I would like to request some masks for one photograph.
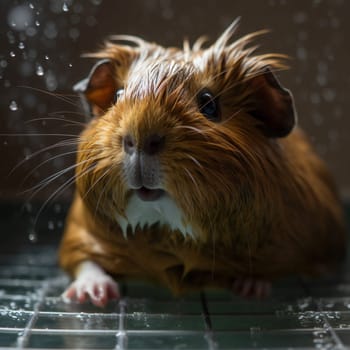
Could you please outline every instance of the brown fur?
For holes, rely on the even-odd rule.
[[[121,37],[116,39],[133,41],[134,46],[109,43],[94,57],[111,59],[111,80],[102,88],[91,87],[85,92],[96,116],[81,134],[78,151],[76,177],[77,191],[68,218],[60,252],[60,264],[74,276],[79,263],[87,259],[94,261],[116,278],[147,278],[164,284],[177,293],[207,286],[230,287],[235,278],[245,276],[270,280],[290,274],[315,274],[331,268],[343,258],[345,242],[342,211],[332,180],[324,164],[315,154],[302,131],[296,128],[285,137],[268,137],[261,127],[265,122],[251,116],[263,84],[260,80],[266,66],[275,71],[284,68],[282,55],[253,55],[253,50],[247,46],[259,33],[249,35],[231,44],[227,43],[235,28],[231,27],[213,45],[204,50],[199,41],[191,50],[186,43],[183,50],[175,48],[167,49],[137,38]],[[131,191],[127,188],[123,165],[124,151],[122,145],[123,136],[131,132],[139,145],[150,132],[166,135],[166,143],[159,157],[166,191],[182,210],[195,232],[195,238],[185,237],[179,232],[158,225],[129,232],[125,239],[115,217],[116,213],[123,215]],[[205,86],[220,98],[222,121],[215,123],[206,119],[197,108],[196,95]],[[120,87],[126,88],[123,100],[109,107],[112,94]]]

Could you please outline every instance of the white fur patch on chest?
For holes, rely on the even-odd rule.
[[[137,195],[132,195],[125,211],[126,217],[121,216],[117,213],[116,218],[122,230],[125,237],[127,236],[127,229],[129,225],[134,232],[137,226],[142,228],[156,223],[167,226],[172,230],[178,230],[185,236],[193,236],[192,226],[186,224],[182,212],[171,198],[166,195],[155,201],[143,201]]]

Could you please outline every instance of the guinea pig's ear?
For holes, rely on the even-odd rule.
[[[290,91],[281,85],[271,70],[267,67],[264,71],[264,73],[251,79],[251,83],[254,91],[254,107],[250,114],[253,116],[263,122],[263,132],[269,137],[283,137],[289,134],[292,130],[296,123],[297,117],[293,97]]]
[[[88,77],[74,85],[73,90],[82,95],[86,103],[93,115],[101,115],[111,106],[116,89],[116,82],[114,76],[114,67],[112,61],[105,59],[97,62],[92,68]]]

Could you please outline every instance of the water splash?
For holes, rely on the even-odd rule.
[[[325,321],[336,320],[341,320],[341,316],[340,312],[336,311],[304,311],[306,312],[302,312],[298,313],[298,319],[302,327],[314,327],[316,326],[320,327],[324,327],[325,325]]]

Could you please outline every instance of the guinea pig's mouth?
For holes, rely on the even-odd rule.
[[[146,201],[154,201],[158,199],[164,195],[165,193],[165,191],[161,189],[150,189],[144,186],[140,188],[134,190],[136,194],[141,200]]]

